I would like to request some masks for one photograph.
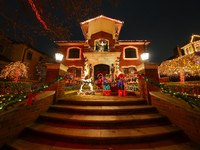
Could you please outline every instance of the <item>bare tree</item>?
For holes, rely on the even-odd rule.
[[[47,36],[52,40],[57,40],[55,39],[63,40],[70,39],[71,35],[70,28],[75,25],[78,25],[80,22],[100,14],[101,13],[100,8],[102,4],[102,0],[8,0],[10,1],[4,0],[0,0],[0,16],[1,22],[0,33],[4,35],[14,35],[15,40],[21,40],[26,41],[32,44],[35,40],[38,35]],[[117,7],[120,0],[107,0]]]

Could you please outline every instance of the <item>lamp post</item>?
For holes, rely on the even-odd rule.
[[[145,46],[146,40],[144,43],[144,52],[140,55],[142,60],[146,62],[149,58],[149,54],[146,49],[146,44]]]
[[[61,62],[63,58],[63,55],[59,50],[56,54],[55,52],[55,57],[57,62],[60,63]]]

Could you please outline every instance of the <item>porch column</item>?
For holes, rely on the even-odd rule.
[[[67,71],[67,67],[65,65],[58,63],[48,63],[46,64],[47,68],[46,80],[45,82],[47,83],[53,80],[59,75],[65,75]],[[62,81],[58,81],[53,84],[44,90],[49,91],[53,91],[57,92],[55,94],[54,103],[56,102],[57,98],[59,98],[63,96],[64,95],[65,87],[65,80],[60,80]]]
[[[158,71],[157,69],[159,64],[155,63],[144,63],[136,67],[137,71],[139,75],[142,74],[150,79],[152,79],[157,83],[159,83]],[[142,80],[139,80],[139,88],[141,97],[145,99],[145,101],[146,99],[148,104],[151,104],[150,96],[149,92],[152,91],[159,91],[159,88],[158,88],[147,81],[143,80],[145,79],[140,79]]]

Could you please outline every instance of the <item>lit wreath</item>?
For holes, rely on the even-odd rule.
[[[103,38],[99,38],[96,42],[97,45],[100,46],[101,46],[101,42],[103,41],[106,45],[107,43],[107,41]]]
[[[102,75],[103,74],[104,77],[107,73],[106,71],[103,71]]]

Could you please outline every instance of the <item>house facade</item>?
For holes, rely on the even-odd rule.
[[[192,35],[189,41],[182,47],[181,48],[183,52],[182,53],[184,52],[185,55],[191,54],[195,52],[200,52],[200,35]]]
[[[178,45],[174,50],[174,57],[172,58],[177,58],[182,56],[192,54],[196,52],[200,52],[200,35],[195,35],[193,34],[190,38],[182,47],[178,47]]]
[[[148,40],[119,40],[120,32],[124,22],[101,15],[101,16],[96,17],[80,23],[81,27],[85,40],[83,41],[54,41],[59,46],[59,50],[64,54],[64,59],[61,61],[64,65],[72,69],[75,77],[81,77],[83,73],[85,61],[90,65],[91,69],[91,73],[92,79],[97,80],[97,72],[105,72],[110,75],[111,71],[111,68],[114,67],[116,72],[117,68],[125,74],[125,75],[129,75],[135,71],[137,71],[134,68],[144,62],[140,59],[140,54],[143,53],[147,45],[152,41]]]
[[[0,71],[5,68],[5,66],[12,62],[20,61],[23,62],[27,62],[29,70],[28,71],[28,78],[36,80],[38,78],[36,74],[36,67],[39,61],[44,58],[47,59],[54,60],[49,56],[39,51],[32,46],[24,42],[17,42],[7,37],[0,35],[0,59],[1,57],[0,64]]]

